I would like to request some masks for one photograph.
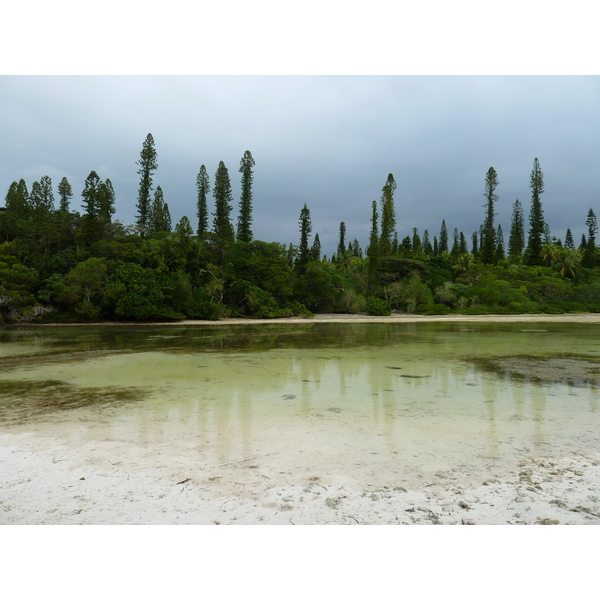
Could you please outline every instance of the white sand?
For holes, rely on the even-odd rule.
[[[462,487],[454,482],[424,482],[421,491],[407,490],[399,486],[358,489],[336,477],[308,481],[303,485],[280,485],[261,473],[260,468],[253,470],[246,468],[188,472],[184,482],[179,467],[153,467],[151,455],[142,460],[141,452],[135,465],[120,461],[119,447],[113,443],[101,442],[74,450],[60,444],[60,440],[26,433],[1,433],[0,438],[0,462],[2,466],[2,480],[0,484],[0,524],[376,524],[535,524],[547,520],[565,524],[600,524],[600,454],[523,461],[518,470],[498,479],[492,476],[473,487]]]
[[[44,427],[1,427],[0,432],[0,524],[379,524],[593,524],[600,523],[600,452],[523,461],[516,470],[502,474],[457,474],[453,480],[424,481],[418,489],[406,489],[400,486],[359,488],[351,481],[336,475],[307,478],[305,482],[291,484],[285,481],[285,454],[275,454],[267,459],[271,471],[262,471],[260,456],[256,464],[230,465],[224,468],[181,469],[181,465],[157,464],[148,449],[137,449],[113,442],[100,442],[69,446],[63,443],[56,425],[48,424]],[[427,317],[409,316],[377,317],[325,315],[314,319],[318,321],[378,321],[389,322],[453,320],[478,321],[600,322],[600,315],[512,315],[508,317]],[[265,473],[280,470],[283,476],[273,478]]]

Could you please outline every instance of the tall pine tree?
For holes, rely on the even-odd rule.
[[[300,243],[296,260],[296,266],[299,271],[303,272],[307,264],[311,259],[311,250],[309,246],[309,240],[312,230],[310,211],[305,203],[300,213],[299,221],[300,231]]]
[[[497,174],[494,168],[490,167],[486,173],[485,182],[485,191],[484,195],[486,199],[484,206],[486,208],[483,226],[483,235],[481,240],[480,253],[482,262],[490,264],[496,262],[497,255],[496,254],[497,245],[496,230],[494,224],[494,218],[496,214],[494,208],[494,204],[498,199],[498,195],[494,192],[498,185],[498,181]]]
[[[246,150],[240,162],[239,172],[242,173],[241,186],[241,196],[239,206],[239,211],[237,229],[237,241],[248,243],[252,241],[253,234],[251,229],[252,217],[252,195],[253,169],[255,162],[250,151]]]
[[[380,248],[380,255],[384,257],[392,254],[392,241],[396,226],[396,219],[394,203],[394,193],[397,187],[393,176],[390,172],[388,176],[386,183],[382,189],[381,204],[381,225]]]
[[[140,176],[140,181],[138,193],[138,202],[136,206],[138,210],[136,222],[141,234],[144,235],[148,225],[148,221],[153,180],[152,175],[158,166],[157,159],[157,154],[155,149],[153,136],[149,133],[144,142],[140,156],[140,160],[135,163],[140,167],[137,172]]]
[[[198,193],[197,198],[197,212],[198,222],[197,235],[200,240],[204,234],[208,232],[209,220],[207,197],[210,192],[209,176],[208,175],[204,164],[202,164],[196,179],[196,184]]]
[[[516,199],[513,208],[512,214],[508,248],[508,255],[513,258],[522,256],[525,245],[524,221],[522,205],[518,199]]]
[[[233,200],[232,196],[231,185],[228,171],[223,161],[220,161],[215,177],[215,182],[213,194],[215,199],[215,207],[213,231],[217,239],[223,244],[234,241],[234,236],[233,227],[230,220],[230,215]]]
[[[545,224],[542,206],[540,197],[544,190],[543,173],[539,165],[539,161],[535,157],[530,179],[530,187],[532,191],[532,199],[529,219],[530,229],[529,227],[527,248],[525,252],[525,263],[530,266],[543,264],[542,249],[544,242]]]

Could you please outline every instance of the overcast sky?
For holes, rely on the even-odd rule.
[[[135,222],[138,181],[136,162],[147,134],[152,134],[159,159],[154,184],[162,186],[174,224],[185,214],[196,227],[196,174],[204,163],[212,183],[220,160],[228,167],[234,195],[233,218],[236,223],[240,189],[239,163],[245,151],[250,150],[256,162],[253,191],[253,230],[256,240],[299,243],[298,216],[305,202],[311,211],[313,233],[319,233],[324,252],[329,256],[337,246],[340,221],[346,224],[348,242],[356,237],[364,249],[368,241],[372,200],[379,201],[388,173],[392,173],[398,185],[395,196],[398,236],[412,235],[413,226],[437,236],[444,218],[450,235],[456,226],[469,240],[484,219],[484,178],[489,167],[495,167],[499,178],[497,214],[507,242],[513,204],[518,197],[528,215],[530,200],[529,180],[534,158],[538,157],[544,176],[543,209],[553,234],[563,239],[568,226],[579,242],[590,206],[600,215],[598,168],[600,152],[600,77],[569,76],[125,76],[4,76],[0,78],[0,186],[3,199],[12,181],[24,178],[29,186],[43,175],[50,175],[55,187],[65,175],[75,191],[71,208],[81,211],[81,194],[86,176],[94,169],[102,179],[110,178],[117,194],[117,219],[126,224]],[[215,209],[211,194],[209,209]]]

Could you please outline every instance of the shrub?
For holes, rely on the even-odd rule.
[[[387,303],[382,299],[373,297],[369,297],[366,301],[366,311],[369,315],[378,316],[387,316],[391,314],[391,311]]]

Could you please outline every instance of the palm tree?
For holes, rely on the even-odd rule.
[[[566,248],[562,248],[557,251],[555,256],[552,261],[553,266],[562,279],[567,278],[573,279],[580,267],[582,258],[581,254],[578,250],[574,250]]]
[[[554,244],[546,244],[542,246],[541,253],[541,257],[542,261],[545,266],[550,266],[558,255],[559,247]]]

